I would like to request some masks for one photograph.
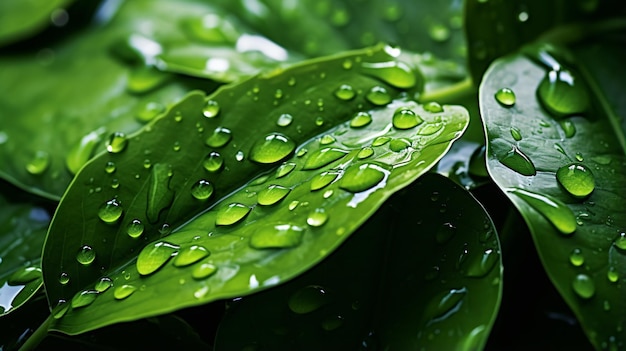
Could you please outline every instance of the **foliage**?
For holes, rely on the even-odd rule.
[[[626,154],[624,84],[626,9],[618,0],[537,1],[471,0],[404,1],[341,0],[335,1],[110,0],[90,3],[67,1],[7,1],[0,6],[0,174],[0,331],[1,350],[182,348],[226,350],[350,350],[503,349],[535,347],[626,350],[626,213],[622,210]],[[520,330],[520,315],[535,322]]]

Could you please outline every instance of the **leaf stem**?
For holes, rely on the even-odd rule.
[[[34,332],[26,341],[20,348],[19,351],[28,351],[35,350],[40,343],[44,340],[48,333],[49,328],[52,323],[53,318],[51,314]]]
[[[460,98],[465,97],[475,92],[475,88],[472,80],[469,76],[463,80],[455,84],[439,89],[434,90],[429,92],[424,92],[418,99],[420,103],[435,101],[441,104],[458,102]]]

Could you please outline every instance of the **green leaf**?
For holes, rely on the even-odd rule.
[[[128,141],[124,151],[100,155],[83,168],[62,200],[49,231],[43,256],[44,277],[51,307],[80,293],[97,297],[90,307],[71,309],[54,327],[68,333],[77,333],[111,323],[158,314],[220,298],[246,294],[293,277],[325,257],[395,191],[411,182],[435,163],[463,131],[469,121],[465,108],[444,105],[442,112],[433,113],[412,102],[398,101],[376,110],[402,91],[393,86],[420,89],[419,73],[387,53],[388,47],[381,46],[334,57],[311,61],[271,75],[262,75],[238,85],[227,86],[207,98],[195,92]],[[86,292],[103,276],[112,280],[115,287],[97,295]],[[96,253],[95,261],[82,265],[76,255],[85,244]],[[325,221],[336,205],[345,215]],[[217,268],[214,277],[192,279],[196,267],[200,278]],[[71,280],[63,286],[58,280],[60,273],[67,273]],[[110,175],[104,169],[112,161],[118,168]],[[273,174],[268,173],[286,160],[291,160]],[[172,265],[160,266],[177,253]],[[209,261],[190,266],[210,254]],[[353,67],[345,68],[345,61],[355,62]],[[286,196],[280,204],[271,205]],[[291,251],[279,247],[294,247]]]
[[[43,283],[40,265],[40,256],[45,237],[45,233],[50,219],[49,214],[43,209],[26,203],[10,204],[0,196],[0,226],[2,230],[0,237],[0,316],[3,316],[15,310],[28,301],[39,289]]]
[[[0,3],[0,34],[0,46],[12,43],[36,33],[57,21],[62,21],[62,17],[68,14],[62,9],[73,2],[73,0],[48,0],[26,1],[14,1],[8,0]]]
[[[478,202],[467,192],[444,177],[433,174],[427,174],[393,197],[337,250],[320,264],[284,285],[230,302],[216,337],[216,350],[238,350],[254,346],[261,349],[286,350],[358,349],[359,348],[410,350],[420,348],[438,350],[470,350],[483,349],[498,310],[502,286],[502,271],[498,239],[490,219]]]
[[[597,348],[620,348],[626,340],[623,327],[626,311],[624,278],[626,274],[626,250],[621,248],[626,219],[622,204],[625,199],[623,189],[626,185],[622,176],[626,170],[624,131],[617,116],[625,113],[616,94],[604,95],[612,89],[622,90],[624,86],[619,73],[623,71],[620,59],[605,55],[595,55],[593,60],[578,64],[565,58],[573,56],[557,48],[540,46],[527,49],[529,56],[515,54],[496,61],[487,72],[480,89],[481,112],[488,137],[487,155],[489,172],[498,185],[514,203],[529,226],[542,262],[552,282],[579,319],[592,344]],[[514,102],[500,103],[495,95],[503,88],[509,88],[515,95]],[[592,66],[611,67],[610,74],[604,74],[601,81],[588,73]],[[550,72],[556,65],[560,70]]]

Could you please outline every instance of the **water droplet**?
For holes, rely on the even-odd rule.
[[[320,144],[322,145],[326,145],[334,143],[336,140],[332,135],[326,134],[320,138]]]
[[[339,328],[343,325],[343,317],[339,315],[335,315],[337,316],[332,316],[324,319],[321,324],[322,329],[326,330],[327,331],[331,331],[335,330]]]
[[[292,76],[293,77],[290,77],[287,83],[290,86],[295,86],[297,82],[296,78]]]
[[[105,172],[109,174],[111,174],[115,172],[116,170],[116,165],[114,162],[110,161],[105,164]]]
[[[82,246],[77,254],[76,258],[79,263],[83,265],[88,265],[92,263],[95,259],[96,257],[96,253],[91,246],[85,245],[83,246]]]
[[[522,199],[541,214],[559,231],[564,234],[572,234],[576,229],[576,220],[574,215],[570,209],[563,203],[559,200],[551,196],[535,193],[527,190],[516,188],[508,190]]]
[[[119,286],[114,289],[113,295],[116,300],[122,300],[127,298],[134,293],[137,289],[134,285],[125,284],[120,286]]]
[[[175,257],[173,261],[173,265],[177,267],[184,267],[192,264],[197,262],[202,259],[210,255],[210,252],[205,247],[197,245],[193,245],[182,248]]]
[[[333,195],[334,191],[331,189],[328,190],[323,193],[323,198],[328,199],[326,198],[330,198]]]
[[[104,128],[99,129],[91,132],[82,137],[80,141],[68,152],[65,159],[67,168],[72,174],[76,174],[80,169],[91,157],[95,148],[100,143],[102,135],[105,133]]]
[[[615,239],[614,244],[617,248],[621,250],[626,251],[626,234],[625,232],[621,232],[618,237]]]
[[[574,266],[579,267],[583,265],[585,261],[584,257],[582,253],[582,250],[578,248],[574,248],[570,254],[569,259],[570,263]]]
[[[434,24],[429,27],[429,28],[428,32],[431,39],[437,42],[443,42],[448,41],[451,35],[450,29],[446,26],[442,24]]]
[[[213,186],[209,181],[203,179],[201,180],[200,180],[192,186],[191,193],[193,197],[199,200],[205,200],[209,198],[210,198],[214,191],[214,187]]]
[[[79,292],[73,297],[71,301],[71,305],[73,309],[84,307],[89,305],[93,303],[97,297],[99,292],[95,290],[85,290]]]
[[[100,219],[104,222],[109,224],[114,223],[121,217],[123,212],[123,208],[119,202],[115,199],[111,199],[103,204],[98,211],[98,215]]]
[[[510,133],[513,138],[515,141],[519,141],[522,140],[522,135],[520,129],[515,127],[511,127],[510,129]]]
[[[219,113],[220,111],[220,107],[218,102],[214,100],[207,100],[204,107],[203,108],[203,115],[208,118],[212,118],[216,117]]]
[[[179,246],[163,241],[152,243],[143,248],[137,259],[136,266],[138,272],[142,275],[147,275],[156,271],[166,263],[178,250]]]
[[[345,59],[342,64],[342,67],[347,70],[351,69],[353,66],[353,61],[350,59]]]
[[[529,157],[520,150],[517,146],[513,146],[513,148],[502,157],[498,159],[502,164],[514,171],[526,176],[532,176],[536,175],[536,169],[533,163]]]
[[[54,319],[59,319],[63,317],[67,312],[69,310],[70,304],[65,300],[62,299],[58,301],[58,302],[52,313]]]
[[[391,140],[391,138],[389,137],[378,137],[372,142],[372,146],[377,147],[377,146],[381,146],[385,144]]]
[[[577,198],[583,198],[589,195],[595,188],[595,179],[591,171],[585,165],[573,163],[559,168],[556,173],[556,177],[558,181],[568,193]]]
[[[465,264],[466,268],[465,276],[470,277],[478,278],[486,276],[495,266],[499,258],[499,254],[496,250],[492,249],[485,249],[481,255],[476,255],[470,256],[470,260]]]
[[[576,128],[574,124],[571,120],[560,120],[559,123],[564,132],[566,137],[568,138],[572,138],[576,133]]]
[[[416,114],[413,110],[405,107],[402,107],[397,109],[394,113],[392,118],[392,122],[394,127],[401,130],[410,129],[415,127],[423,122],[422,118]]]
[[[286,158],[294,151],[296,146],[295,142],[286,136],[278,133],[273,133],[266,136],[260,141],[253,145],[250,152],[250,159],[258,163],[267,164],[278,162]]]
[[[40,267],[31,266],[27,266],[19,269],[14,272],[8,279],[8,284],[13,286],[20,285],[24,285],[36,279],[40,279],[42,276],[42,271]]]
[[[329,217],[324,208],[317,208],[316,209],[309,213],[308,217],[307,218],[307,224],[313,227],[319,227],[325,224]]]
[[[457,228],[452,224],[450,223],[444,223],[437,231],[435,234],[435,238],[438,244],[444,244],[448,242],[453,238],[456,233]]]
[[[374,149],[370,147],[365,147],[361,149],[357,155],[357,158],[361,159],[365,159],[371,157],[374,153]]]
[[[179,141],[175,141],[172,147],[173,150],[176,151],[180,151],[181,147],[180,143]]]
[[[588,275],[584,274],[578,274],[572,282],[572,287],[575,293],[580,297],[584,299],[588,299],[592,297],[595,293],[595,285],[592,279]]]
[[[619,274],[616,268],[614,267],[609,267],[609,268],[607,271],[607,279],[612,283],[616,283],[619,279]]]
[[[293,121],[293,117],[291,114],[283,113],[285,114],[281,114],[277,120],[277,125],[283,127],[289,126],[292,122]]]
[[[576,160],[579,162],[585,161],[584,160],[584,158],[582,154],[578,152],[575,155]]]
[[[443,320],[457,311],[460,307],[467,293],[467,289],[464,287],[456,289],[445,290],[439,293],[432,298],[427,305],[423,315],[430,318],[433,322]]]
[[[276,204],[287,196],[292,189],[279,185],[273,184],[268,187],[258,192],[257,196],[257,200],[260,205],[268,206]]]
[[[202,263],[202,264],[195,266],[192,271],[192,277],[195,279],[203,279],[207,278],[212,275],[217,271],[217,267],[215,265],[208,263]]]
[[[211,152],[204,158],[203,163],[203,167],[209,172],[217,172],[221,170],[224,164],[224,161],[222,157],[219,153],[215,152]]]
[[[498,102],[502,105],[506,107],[510,107],[514,105],[516,101],[516,97],[514,92],[511,89],[507,88],[501,88],[496,92],[495,97]]]
[[[335,90],[334,94],[338,99],[346,101],[353,99],[356,95],[356,92],[352,86],[347,84],[342,84]]]
[[[311,191],[314,191],[319,190],[329,185],[330,184],[338,177],[339,173],[335,172],[330,172],[326,171],[321,173],[317,175],[311,179],[310,187]]]
[[[123,151],[127,147],[128,143],[128,139],[126,137],[125,133],[121,132],[116,132],[111,134],[106,144],[106,148],[109,153],[119,153]]]
[[[390,149],[391,150],[395,152],[400,152],[405,150],[411,147],[411,142],[409,139],[403,138],[395,138],[390,141],[389,147]]]
[[[366,99],[373,104],[379,106],[385,105],[391,102],[391,96],[385,88],[380,86],[375,86],[370,89],[366,95]]]
[[[406,89],[414,87],[417,83],[417,79],[416,76],[409,66],[403,62],[397,61],[389,61],[387,62],[380,62],[372,63],[364,62],[361,66],[361,71],[366,74],[372,76],[397,88]],[[382,103],[378,103],[370,99],[369,95],[373,90],[368,93],[368,100],[377,105],[382,105],[388,103],[389,101]],[[385,94],[387,94],[385,89]]]
[[[217,127],[212,133],[205,141],[206,145],[213,148],[218,148],[222,147],[228,143],[232,138],[232,134],[230,130],[226,128],[222,127]]]
[[[26,170],[33,175],[37,175],[41,174],[47,170],[50,164],[50,156],[48,152],[39,150],[40,151],[36,151],[34,156],[31,160],[26,166]]]
[[[304,170],[308,170],[317,169],[325,166],[342,158],[349,153],[348,151],[336,148],[325,148],[314,151],[308,158],[305,163],[303,167]]]
[[[305,148],[301,148],[301,149],[297,151],[296,155],[297,157],[301,157],[307,154],[308,150]]]
[[[94,289],[100,293],[101,293],[109,289],[113,284],[112,280],[110,278],[106,277],[101,277],[95,285]]]
[[[438,103],[436,102],[429,102],[423,105],[424,110],[425,110],[432,113],[439,113],[444,111],[443,107]]]
[[[288,301],[288,307],[293,313],[300,314],[305,314],[313,312],[319,309],[325,305],[331,302],[330,297],[327,292],[323,287],[315,285],[309,285],[297,291],[291,295]]]
[[[366,163],[364,164],[350,166],[346,171],[343,177],[341,178],[339,186],[343,189],[355,193],[365,191],[375,186],[384,180],[389,171],[380,166],[375,164]]]
[[[250,246],[256,249],[279,248],[288,248],[300,245],[304,229],[295,225],[287,224],[279,224],[275,225],[271,225],[262,227],[256,230],[255,231],[250,238]]]
[[[317,116],[319,117],[316,117],[315,121],[315,125],[318,126],[322,126],[324,124],[324,120],[321,116]]]
[[[276,178],[281,178],[289,174],[295,169],[296,165],[295,163],[291,162],[286,162],[277,168],[276,173]]]
[[[161,113],[165,112],[166,108],[165,106],[157,102],[147,102],[143,107],[143,108],[138,111],[135,117],[140,122],[146,123],[152,120]]]
[[[61,272],[63,273],[60,273],[58,280],[60,284],[65,285],[66,285],[69,283],[70,279],[69,275],[65,272]]]
[[[243,204],[239,203],[232,203],[227,206],[222,208],[217,212],[215,221],[216,225],[231,225],[235,224],[240,221],[250,212],[251,208]]]
[[[558,71],[552,70],[547,73],[537,89],[537,95],[544,108],[555,117],[561,117],[584,113],[589,109],[590,105],[589,95],[586,87],[573,72],[563,69]]]
[[[372,122],[372,118],[370,114],[366,112],[357,112],[353,117],[350,122],[350,126],[354,128],[360,128],[365,126],[371,123]]]
[[[143,66],[133,69],[129,74],[126,87],[128,92],[137,94],[141,94],[149,92],[157,88],[166,82],[171,76],[152,67]]]

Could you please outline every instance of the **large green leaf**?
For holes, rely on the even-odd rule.
[[[543,264],[552,282],[579,319],[591,342],[597,349],[622,349],[626,341],[626,333],[623,328],[626,317],[626,238],[623,231],[626,226],[626,213],[623,209],[626,165],[624,129],[618,116],[625,114],[617,94],[607,95],[608,91],[624,89],[624,83],[619,78],[623,69],[620,63],[624,56],[597,55],[593,59],[577,65],[572,55],[550,45],[527,48],[528,56],[515,54],[496,61],[487,72],[480,89],[481,110],[488,138],[488,166],[491,176],[519,210],[529,226]],[[589,72],[591,65],[610,68],[610,75],[605,73],[598,82]],[[516,96],[503,92],[502,88],[509,88]]]
[[[393,197],[337,250],[325,260],[304,274],[281,286],[230,302],[216,338],[216,350],[239,350],[254,346],[260,349],[279,350],[355,350],[360,346],[369,349],[414,350],[480,350],[484,345],[499,306],[502,278],[498,239],[490,219],[479,204],[470,194],[441,175],[427,174]]]
[[[31,1],[7,0],[0,2],[0,46],[14,42],[34,34],[50,25],[64,25],[67,20],[67,12],[62,8],[74,1],[72,0],[41,0]]]
[[[10,204],[0,195],[0,245],[0,316],[4,316],[22,305],[32,297],[42,285],[43,281],[40,265],[40,257],[45,237],[45,233],[51,217],[44,209],[26,203]]]

